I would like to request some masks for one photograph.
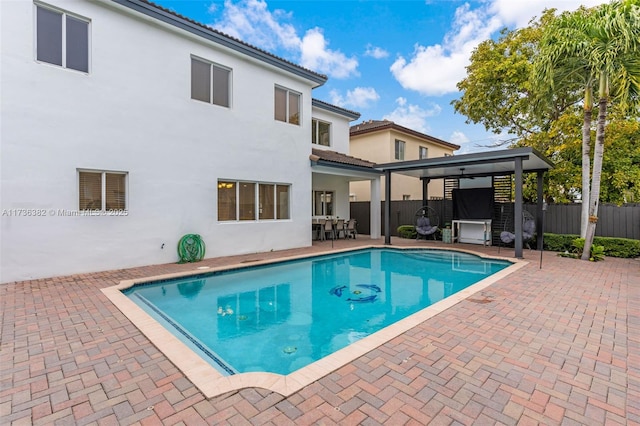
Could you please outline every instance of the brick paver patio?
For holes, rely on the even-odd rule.
[[[153,346],[99,290],[127,279],[192,269],[196,266],[172,264],[44,279],[0,285],[2,313],[0,415],[1,424],[99,424],[186,424],[363,425],[486,424],[640,425],[640,261],[609,258],[599,264],[563,258],[547,252],[539,269],[539,252],[524,250],[529,265],[396,338],[286,398],[263,389],[246,389],[207,400],[182,373]],[[332,242],[317,242],[311,248],[207,260],[197,265],[214,266],[287,255],[327,251]],[[371,240],[361,235],[357,240],[335,241],[335,248],[370,244]],[[497,255],[497,247],[465,246],[469,249]],[[393,245],[415,243],[394,238]],[[436,242],[420,242],[424,246],[438,246]],[[513,250],[503,250],[501,255],[513,255]]]

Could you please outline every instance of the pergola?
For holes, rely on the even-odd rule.
[[[432,179],[486,177],[496,176],[515,175],[514,214],[516,218],[522,217],[523,209],[523,173],[537,173],[537,218],[536,229],[538,245],[538,249],[542,250],[542,240],[540,236],[543,231],[543,181],[544,173],[553,167],[551,161],[532,148],[528,147],[517,148],[418,160],[379,164],[375,167],[385,173],[385,244],[390,245],[391,187],[392,174],[396,173],[419,178],[427,182]],[[523,258],[522,220],[514,220],[515,246],[515,257]],[[423,184],[423,198],[426,203],[426,188]]]

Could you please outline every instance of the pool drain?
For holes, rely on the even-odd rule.
[[[291,354],[297,351],[297,347],[293,346],[287,346],[283,348],[283,352],[285,352],[287,354]]]

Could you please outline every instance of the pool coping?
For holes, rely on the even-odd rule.
[[[422,246],[408,246],[367,245],[356,248],[330,250],[317,253],[290,256],[247,263],[239,263],[216,267],[197,267],[193,270],[121,281],[118,285],[101,289],[102,293],[180,370],[208,399],[230,392],[246,388],[263,388],[280,394],[287,397],[314,382],[382,345],[430,318],[457,304],[523,267],[530,262],[519,259],[488,255],[470,250],[458,248],[426,248]],[[442,300],[343,348],[288,375],[260,372],[243,373],[227,376],[222,374],[125,295],[122,291],[138,284],[244,268],[326,255],[371,249],[390,248],[400,250],[409,250],[418,249],[464,252],[488,259],[509,261],[513,264]]]

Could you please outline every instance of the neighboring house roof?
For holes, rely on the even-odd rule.
[[[310,157],[311,160],[317,162],[322,162],[337,163],[352,166],[362,167],[372,169],[377,165],[372,162],[351,156],[334,151],[312,148],[312,154]]]
[[[370,120],[359,124],[354,125],[350,127],[350,136],[356,136],[376,132],[391,130],[405,133],[415,137],[427,140],[433,143],[438,144],[451,149],[454,150],[460,149],[460,146],[416,131],[400,125],[388,120]]]
[[[316,99],[312,99],[312,106],[326,110],[335,113],[348,117],[350,120],[354,120],[360,118],[360,113],[330,104],[320,100]]]
[[[320,74],[300,66],[240,40],[187,17],[179,14],[172,10],[163,7],[147,0],[110,0],[116,3],[125,6],[140,13],[181,29],[207,40],[211,41],[266,63],[314,82],[319,86],[325,83],[328,79],[327,75]]]

